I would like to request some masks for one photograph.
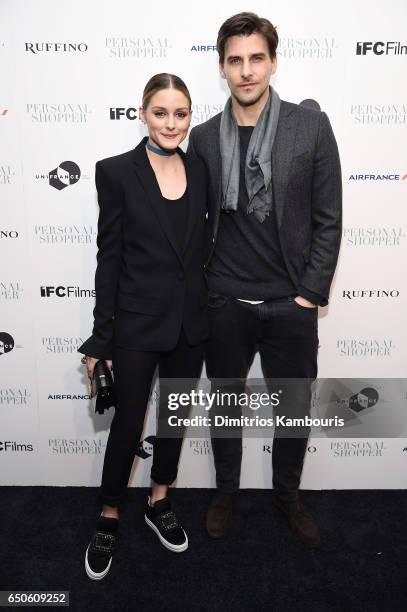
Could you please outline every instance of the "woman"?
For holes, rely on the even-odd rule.
[[[102,511],[86,553],[85,564],[87,575],[93,579],[102,579],[109,572],[118,525],[119,508],[125,497],[133,460],[141,438],[145,414],[155,370],[158,365],[160,378],[198,379],[203,359],[203,342],[208,336],[206,313],[206,287],[203,272],[205,215],[206,211],[206,173],[201,161],[188,158],[178,146],[187,135],[191,119],[191,98],[185,83],[175,75],[164,73],[151,77],[144,90],[140,117],[147,125],[148,135],[131,151],[96,162],[96,179],[99,207],[97,267],[95,277],[96,301],[92,336],[77,350],[85,354],[88,376],[92,379],[95,362],[104,358],[111,369],[113,363],[118,406],[112,421],[105,454],[101,486]],[[176,478],[182,439],[156,437],[151,475],[152,490],[146,504],[145,521],[166,548],[175,552],[187,550],[188,539],[171,506],[168,496],[168,487]]]

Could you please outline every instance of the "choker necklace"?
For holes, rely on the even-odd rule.
[[[162,156],[171,156],[178,152],[177,151],[176,149],[172,151],[168,151],[158,147],[151,145],[149,141],[147,140],[146,144],[146,148],[155,153]]]

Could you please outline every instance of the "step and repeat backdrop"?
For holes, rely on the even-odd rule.
[[[164,71],[178,74],[186,81],[193,99],[193,126],[222,111],[229,92],[219,73],[215,44],[218,28],[226,18],[242,10],[252,10],[270,19],[277,27],[280,38],[277,72],[272,83],[282,99],[319,108],[328,114],[339,144],[343,174],[344,214],[342,246],[329,306],[319,311],[319,377],[348,378],[348,388],[356,394],[367,386],[380,388],[381,379],[406,378],[407,346],[405,261],[407,254],[407,88],[404,76],[407,69],[406,4],[403,0],[343,2],[328,5],[324,0],[238,3],[227,0],[219,4],[185,3],[176,8],[161,0],[141,5],[130,1],[0,0],[0,483],[10,485],[98,485],[112,412],[96,416],[87,392],[85,371],[76,348],[91,334],[98,211],[94,181],[95,161],[134,148],[146,133],[138,115],[144,85],[153,74]],[[386,430],[371,438],[314,437],[309,442],[302,483],[303,488],[404,488],[407,483],[407,440]],[[177,486],[212,487],[215,481],[209,438],[185,438]],[[244,443],[242,487],[271,487],[271,439],[247,438]],[[148,485],[155,430],[154,396],[130,484]],[[260,363],[256,357],[250,376],[261,376]]]

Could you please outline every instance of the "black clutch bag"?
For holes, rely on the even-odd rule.
[[[106,410],[113,406],[113,407],[117,408],[117,402],[113,378],[112,374],[105,361],[102,359],[97,362],[95,366],[91,385],[92,387],[92,398],[95,404],[95,413],[103,414],[105,410]]]

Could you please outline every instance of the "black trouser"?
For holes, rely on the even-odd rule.
[[[209,379],[246,379],[255,355],[259,350],[263,375],[266,379],[281,378],[315,379],[317,375],[318,323],[318,308],[309,308],[301,306],[294,301],[292,296],[255,305],[210,292],[209,303],[210,336],[206,346],[206,368]],[[307,433],[301,437],[281,437],[274,435],[272,452],[273,486],[275,494],[283,500],[289,502],[296,501],[308,439],[309,427]],[[234,437],[212,437],[217,487],[222,493],[231,493],[239,489],[242,451],[241,429]],[[303,414],[309,413],[309,406],[303,406]]]
[[[201,373],[203,358],[203,344],[193,346],[189,345],[182,329],[177,345],[173,350],[164,352],[127,350],[116,346],[113,353],[113,367],[118,405],[111,424],[105,453],[100,493],[103,504],[118,506],[126,498],[128,482],[135,454],[138,449],[143,430],[145,415],[155,371],[157,366],[160,378],[191,379],[197,380]],[[151,479],[158,484],[171,484],[176,478],[182,443],[182,436],[175,438],[156,437],[154,445]],[[159,402],[165,405],[165,399],[161,398]]]

